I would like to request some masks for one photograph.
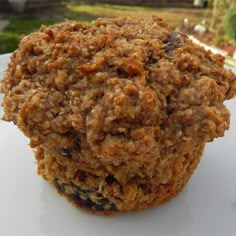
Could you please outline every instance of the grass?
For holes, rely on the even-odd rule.
[[[56,21],[50,20],[44,20],[34,19],[26,17],[17,17],[15,16],[10,18],[10,23],[4,30],[4,32],[9,32],[17,34],[28,34],[36,30],[43,24],[48,25],[53,23]]]
[[[56,7],[51,9],[53,14],[47,13],[42,12],[42,16],[44,14],[43,20],[34,18],[29,16],[15,16],[9,18],[10,24],[0,34],[0,54],[14,51],[17,46],[19,42],[19,36],[22,34],[28,34],[38,29],[42,24],[47,25],[51,24],[57,21],[52,18],[52,15],[59,15],[63,14],[62,18],[80,21],[88,24],[92,21],[99,17],[114,17],[127,16],[137,18],[149,17],[153,15],[156,15],[162,18],[174,28],[178,26],[183,22],[184,18],[188,18],[190,24],[199,23],[203,19],[209,20],[211,15],[211,9],[178,8],[174,7],[170,8],[159,7],[137,6],[112,5],[106,4],[96,4],[92,5],[84,4],[68,4],[63,7],[62,13],[61,10],[57,12]],[[50,16],[45,16],[45,14],[50,14]],[[46,17],[50,20],[45,20]]]
[[[14,51],[19,42],[19,36],[17,34],[13,33],[0,32],[0,54],[6,53]]]
[[[98,17],[111,17],[128,16],[136,18],[149,17],[153,15],[156,15],[162,18],[167,22],[173,27],[175,27],[183,23],[184,18],[188,18],[190,23],[192,24],[196,23],[200,23],[202,19],[210,19],[211,15],[211,10],[209,9],[183,8],[169,8],[159,7],[137,6],[126,6],[103,4],[88,5],[82,4],[77,4],[73,5],[67,5],[66,10],[68,14],[68,17],[70,20],[72,15],[72,19],[78,20],[82,16],[85,14],[89,15],[90,19],[94,19]]]
[[[56,21],[50,20],[46,20],[30,19],[26,17],[19,17],[13,16],[15,17],[10,17],[10,22],[7,26],[3,31],[4,32],[0,32],[0,54],[6,53],[14,51],[17,47],[19,43],[20,39],[21,34],[28,34],[38,29],[42,24],[46,25],[50,25]]]

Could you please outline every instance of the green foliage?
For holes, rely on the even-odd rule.
[[[43,20],[35,19],[24,17],[16,17],[16,16],[10,18],[10,23],[4,30],[4,32],[9,32],[19,34],[28,34],[32,32],[37,30],[42,24],[47,25],[54,23],[54,21],[50,20]]]
[[[226,14],[224,20],[224,26],[225,32],[229,39],[233,41],[235,44],[236,42],[236,7],[232,7],[234,8],[229,9]]]
[[[11,52],[15,50],[19,42],[19,38],[17,34],[10,33],[0,32],[0,54],[5,53]]]
[[[16,16],[10,18],[10,22],[4,30],[3,32],[0,32],[0,54],[5,53],[13,52],[17,47],[19,43],[20,39],[19,40],[20,35],[24,34],[28,34],[32,32],[37,30],[42,24],[47,25],[54,23],[54,21],[49,20],[29,19],[25,17],[16,17]]]

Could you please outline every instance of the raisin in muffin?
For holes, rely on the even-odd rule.
[[[223,104],[224,100],[233,98],[236,92],[236,76],[223,68],[224,58],[193,44],[184,34],[170,31],[167,24],[157,17],[137,20],[128,18],[108,19],[99,19],[89,26],[73,21],[67,21],[47,27],[43,26],[36,32],[22,38],[18,48],[13,54],[0,89],[5,95],[3,103],[5,114],[3,118],[7,121],[13,121],[30,140],[30,145],[34,149],[38,167],[38,173],[48,181],[64,196],[78,207],[95,213],[110,214],[144,209],[151,206],[156,206],[168,201],[179,193],[187,182],[200,161],[206,143],[217,137],[223,136],[225,131],[229,128],[230,113]]]

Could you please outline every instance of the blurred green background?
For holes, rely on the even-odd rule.
[[[172,28],[183,31],[185,33],[193,35],[201,41],[207,44],[216,46],[227,51],[232,56],[235,51],[235,40],[234,35],[236,35],[236,12],[235,8],[236,0],[183,0],[179,1],[173,0],[151,0],[147,1],[137,0],[128,1],[116,0],[107,0],[97,1],[93,0],[87,1],[70,1],[66,0],[62,1],[54,0],[50,1],[42,0],[0,0],[0,54],[14,51],[17,47],[20,35],[24,34],[28,34],[38,29],[42,24],[47,25],[67,19],[81,21],[87,24],[99,17],[109,17],[128,16],[138,18],[145,17],[149,17],[153,15],[157,15],[169,23]],[[229,9],[231,10],[231,14],[228,14]]]

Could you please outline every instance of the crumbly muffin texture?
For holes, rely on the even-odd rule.
[[[138,210],[159,205],[169,200],[179,193],[190,177],[200,161],[205,144],[220,136],[229,128],[229,112],[222,102],[227,99],[233,98],[236,93],[236,76],[223,68],[224,58],[193,44],[184,33],[170,31],[167,24],[157,17],[146,19],[132,19],[128,18],[108,19],[98,19],[89,26],[73,21],[67,21],[47,27],[43,26],[36,32],[22,38],[18,48],[13,54],[1,86],[1,91],[5,94],[3,105],[5,111],[4,120],[13,121],[30,140],[30,146],[34,149],[38,167],[38,173],[51,183],[60,193],[77,206],[95,213],[108,214]]]

